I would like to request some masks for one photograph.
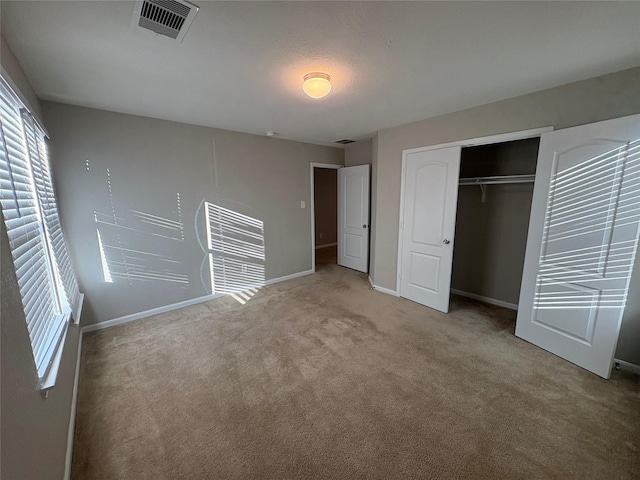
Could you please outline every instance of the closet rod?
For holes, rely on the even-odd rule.
[[[514,175],[502,176],[478,177],[460,178],[459,183],[461,185],[478,185],[501,184],[529,183],[533,183],[535,179],[535,175],[531,174],[532,175]]]

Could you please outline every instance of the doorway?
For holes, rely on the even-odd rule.
[[[638,193],[640,182],[640,114],[534,135],[514,134],[524,138],[540,136],[540,144],[532,143],[530,149],[539,149],[535,173],[499,174],[457,177],[461,161],[461,147],[499,143],[490,137],[482,143],[465,142],[403,151],[403,167],[399,253],[399,273],[400,295],[444,312],[448,312],[451,281],[451,264],[455,229],[451,226],[461,205],[457,202],[458,185],[481,186],[481,202],[487,194],[486,186],[499,183],[505,185],[534,182],[532,201],[517,202],[513,199],[500,202],[520,203],[524,221],[530,210],[523,271],[521,267],[522,251],[517,252],[516,278],[506,281],[516,285],[521,277],[515,335],[605,378],[609,377],[627,296],[640,227],[640,205]],[[487,252],[475,249],[480,242],[477,227],[467,233],[474,247],[474,255],[487,257]],[[498,256],[505,256],[506,245],[490,245]],[[431,203],[423,202],[425,186],[435,185],[429,191]],[[427,222],[424,218],[440,220]]]
[[[480,138],[447,144],[408,150],[403,152],[400,219],[398,263],[398,275],[399,295],[444,312],[448,312],[450,294],[458,193],[461,152],[470,148],[528,139],[536,139],[553,128],[544,128]],[[477,170],[464,173],[476,175],[467,179],[479,187],[478,196],[486,197],[486,187],[489,182],[508,182],[521,181],[520,176],[502,174],[503,170],[497,170],[493,173],[485,167],[480,177]],[[477,249],[476,232],[471,232],[473,255],[483,255]],[[430,205],[425,210],[421,205]]]
[[[519,301],[520,292],[539,145],[539,136],[534,138],[463,148],[461,153],[459,182],[451,283],[452,293],[515,310]],[[512,322],[515,329],[515,314]]]
[[[338,202],[337,198],[338,194],[338,170],[326,168],[314,168],[313,208],[314,218],[315,249],[314,249],[316,269],[324,268],[325,266],[337,263],[337,256]]]
[[[337,263],[337,214],[338,210],[337,177],[338,169],[343,168],[343,165],[316,163],[311,162],[310,167],[310,181],[311,193],[310,197],[311,223],[311,270],[315,272],[317,265],[331,265]]]
[[[370,164],[346,167],[339,165],[310,163],[311,194],[311,251],[312,271],[316,271],[316,257],[324,265],[335,263],[364,273],[368,273],[370,180]],[[334,260],[334,250],[337,254]]]

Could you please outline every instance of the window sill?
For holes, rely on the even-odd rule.
[[[80,319],[83,307],[84,297],[84,293],[80,293],[75,311],[79,312],[78,313],[78,318],[76,318],[72,316],[72,323],[76,325],[80,325]]]
[[[80,328],[80,319],[84,298],[84,294],[81,294],[78,303],[78,319],[70,317],[70,321],[68,321],[64,334],[57,348],[50,366],[47,373],[40,382],[40,390],[42,395],[45,400],[48,396],[48,391],[55,386],[59,369],[61,364],[62,356],[66,341],[66,338],[71,328]]]
[[[40,383],[40,390],[44,397],[47,398],[49,390],[55,386],[65,344],[68,332],[71,325],[69,323],[65,329],[65,332],[59,344],[47,373]]]

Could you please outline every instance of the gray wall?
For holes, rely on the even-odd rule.
[[[640,249],[636,253],[635,263],[630,281],[630,287],[624,314],[615,357],[618,359],[640,366]]]
[[[392,290],[396,290],[401,165],[402,161],[402,150],[546,126],[554,126],[559,129],[634,114],[640,112],[640,67],[627,70],[481,106],[377,132],[377,154],[373,155],[376,190],[373,249],[372,268],[374,284]],[[637,282],[631,285],[631,292],[640,291],[640,286]],[[626,315],[624,322],[631,321]]]
[[[481,202],[481,192],[478,186],[459,186],[458,200],[451,288],[512,304],[518,304],[533,191],[533,184],[520,184],[488,185],[485,202]],[[534,138],[520,141],[462,149],[460,177],[528,174],[535,173],[539,140]]]
[[[343,149],[308,144],[47,102],[43,102],[45,120],[51,135],[51,148],[55,161],[53,168],[59,196],[62,219],[71,247],[72,260],[77,267],[81,289],[85,294],[85,324],[103,321],[211,294],[208,256],[200,245],[208,243],[203,201],[227,209],[238,219],[247,218],[246,230],[260,238],[244,238],[249,241],[264,243],[265,259],[246,262],[250,273],[267,280],[311,270],[311,226],[309,169],[310,162],[340,164],[344,162]],[[105,261],[112,278],[110,284],[105,276]],[[251,227],[249,222],[259,222],[262,228]],[[301,201],[305,201],[307,208],[301,208]]]
[[[345,166],[354,166],[372,163],[373,147],[373,142],[371,138],[366,140],[363,140],[350,144],[345,145]]]
[[[533,192],[533,184],[513,184],[509,185],[488,185],[485,203],[481,203],[479,186],[460,186],[458,194],[458,206],[456,222],[451,288],[512,304],[518,304],[523,270],[529,219]]]
[[[314,168],[314,175],[315,231],[315,239],[316,247],[324,245],[337,243],[337,169],[332,169]]]
[[[0,219],[1,295],[0,326],[0,402],[2,410],[0,420],[0,479],[62,479],[64,472],[68,430],[80,330],[77,326],[71,326],[66,338],[56,384],[46,400],[41,397],[32,351],[4,223],[4,219]],[[27,102],[36,116],[40,116],[40,105],[15,57],[2,37],[2,49],[0,58],[2,65],[2,74]]]
[[[2,408],[0,427],[1,462],[0,477],[4,479],[62,479],[64,474],[69,420],[80,330],[78,326],[70,326],[63,349],[63,356],[55,387],[50,390],[48,399],[43,399],[40,393],[38,378],[7,237],[3,218],[0,223],[1,261],[1,325],[0,336],[1,376],[0,401]]]
[[[7,80],[10,85],[19,96],[23,102],[30,110],[33,115],[42,121],[42,113],[40,103],[17,59],[4,37],[0,35],[0,60],[3,77]]]

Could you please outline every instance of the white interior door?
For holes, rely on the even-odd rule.
[[[461,147],[456,147],[412,153],[406,156],[404,179],[404,209],[401,221],[402,235],[402,245],[400,279],[400,296],[404,297],[446,313],[449,308],[450,287],[453,253]]]
[[[516,335],[605,378],[609,377],[638,241],[640,218],[640,115],[636,115],[543,134],[541,138],[516,330]]]
[[[362,166],[346,167],[338,170],[338,264],[347,267],[366,273],[368,269],[369,225],[369,188],[370,182],[369,165],[360,165]]]

